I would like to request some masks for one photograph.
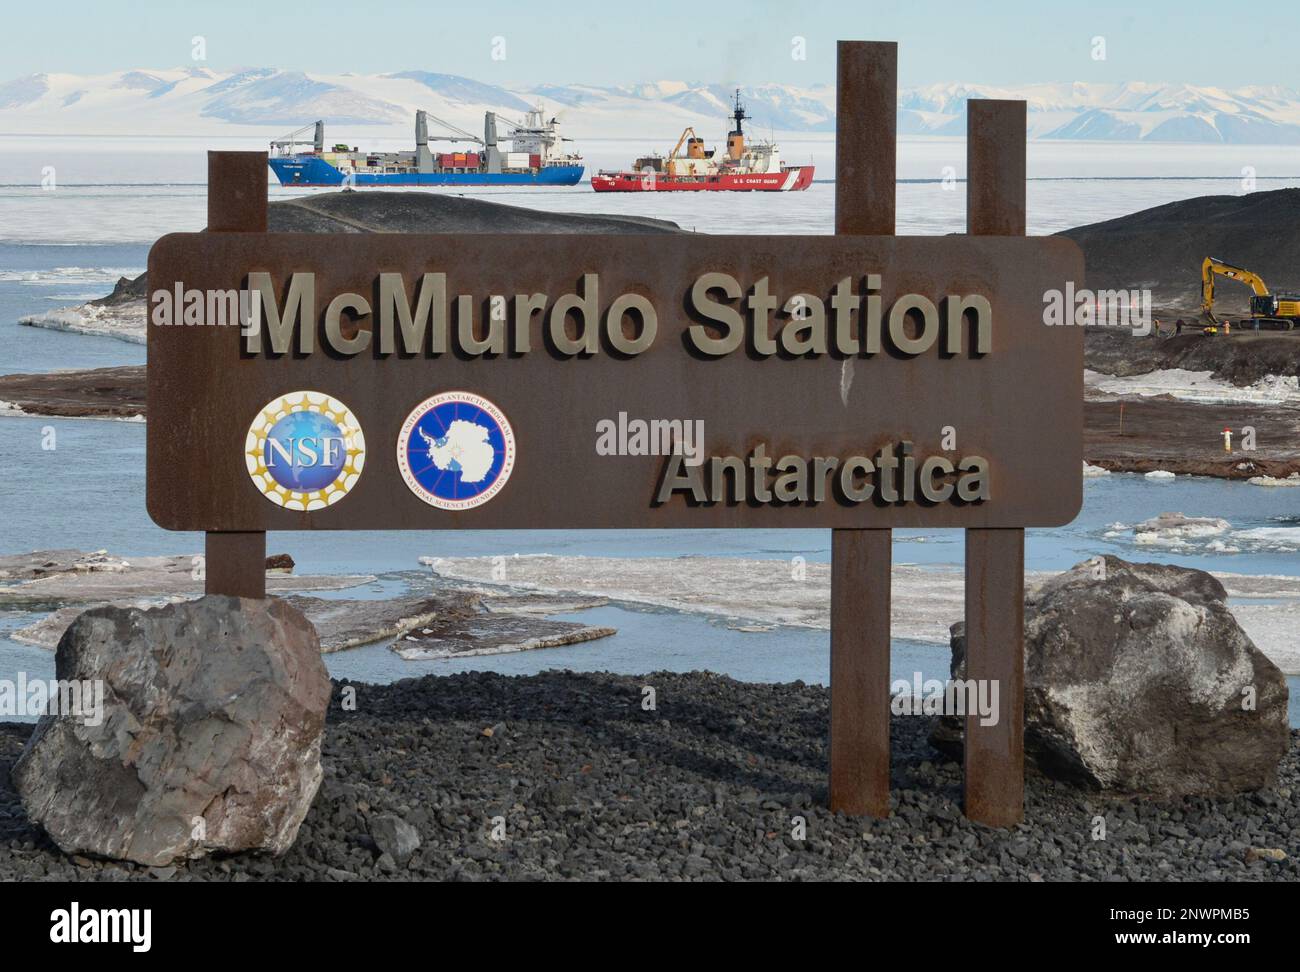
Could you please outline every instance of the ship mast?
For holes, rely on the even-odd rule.
[[[740,99],[740,91],[738,87],[735,92],[733,112],[734,126],[733,130],[729,132],[727,145],[728,149],[728,158],[733,161],[739,161],[744,153],[744,143],[743,120],[751,117],[745,111]]]

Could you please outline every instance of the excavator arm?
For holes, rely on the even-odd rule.
[[[1224,262],[1211,257],[1206,257],[1203,262],[1202,271],[1202,311],[1210,321],[1217,322],[1213,312],[1215,293],[1215,277],[1221,275],[1248,285],[1256,296],[1268,296],[1270,292],[1263,279],[1256,273]]]

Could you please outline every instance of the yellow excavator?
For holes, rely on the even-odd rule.
[[[1300,323],[1300,295],[1287,293],[1271,293],[1264,281],[1257,273],[1224,262],[1208,256],[1202,264],[1202,310],[1208,322],[1204,330],[1208,333],[1218,333],[1223,323],[1214,315],[1215,277],[1223,276],[1245,284],[1251,288],[1250,316],[1235,322],[1235,326],[1245,328],[1290,330]]]

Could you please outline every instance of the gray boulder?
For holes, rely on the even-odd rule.
[[[1207,572],[1174,566],[1130,563],[1108,555],[1084,562],[1044,583],[1025,600],[1025,743],[1027,764],[1047,776],[1102,790],[1165,795],[1216,794],[1257,789],[1270,783],[1289,745],[1288,690],[1284,675],[1253,644],[1227,608],[1224,586]],[[933,745],[956,758],[962,754],[962,719],[945,715],[930,738]],[[952,625],[952,677],[965,678],[964,624]]]
[[[371,836],[381,854],[388,854],[397,865],[405,865],[422,843],[420,834],[414,827],[396,815],[390,814],[380,814],[370,818],[368,825]]]
[[[102,684],[102,716],[64,712],[43,716],[11,774],[26,811],[66,853],[92,854],[156,866],[217,851],[263,850],[278,854],[290,848],[319,785],[321,743],[331,687],[314,628],[301,613],[282,601],[208,597],[149,610],[102,607],[81,614],[62,637],[55,654],[57,678]]]

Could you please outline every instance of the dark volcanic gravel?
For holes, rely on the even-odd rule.
[[[1013,879],[1172,879],[1297,880],[1300,876],[1300,732],[1273,788],[1232,798],[1159,801],[1109,798],[1030,778],[1026,824],[1005,832],[970,824],[960,814],[961,767],[943,761],[926,741],[933,719],[895,716],[893,728],[893,815],[885,821],[834,816],[825,809],[827,691],[814,685],[750,685],[707,673],[624,676],[554,672],[518,679],[486,673],[427,677],[384,686],[357,686],[355,712],[343,711],[337,684],[325,747],[325,780],[294,847],[280,860],[252,854],[153,870],[66,857],[26,820],[8,777],[31,726],[0,724],[0,879],[296,880],[413,879]],[[389,815],[418,831],[419,845],[403,866],[378,850],[370,833],[411,835]],[[1282,848],[1287,860],[1245,862],[1251,848]],[[642,710],[643,685],[655,688],[657,709]],[[806,821],[806,840],[791,836],[798,816]],[[1093,839],[1098,816],[1105,819],[1106,839]],[[504,826],[504,839],[493,840],[494,817]]]

